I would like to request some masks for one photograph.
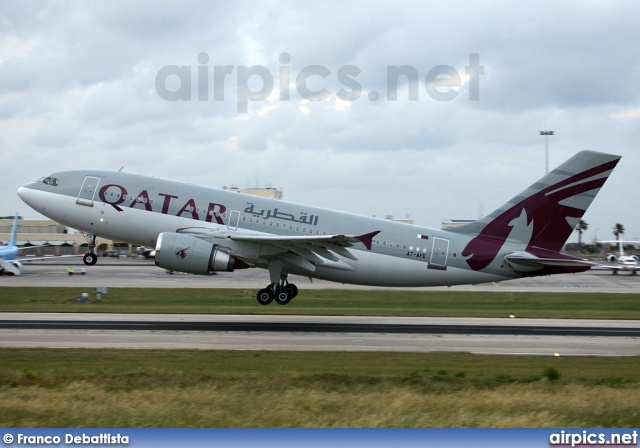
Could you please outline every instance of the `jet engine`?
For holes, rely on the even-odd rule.
[[[0,260],[0,274],[6,274],[11,276],[14,275],[21,275],[22,268],[22,264],[18,261],[14,260],[6,261],[4,260]]]
[[[234,271],[234,269],[242,269],[251,267],[232,254],[221,250],[219,246],[203,239],[187,235],[170,232],[165,232],[158,236],[155,255],[155,262],[156,266],[169,270],[189,273],[199,275],[210,275],[217,271]]]
[[[617,257],[615,255],[611,254],[610,254],[608,255],[607,256],[607,261],[611,262],[615,262],[617,261]]]
[[[640,259],[640,257],[637,255],[632,255],[631,258],[636,259],[634,260],[639,261]]]

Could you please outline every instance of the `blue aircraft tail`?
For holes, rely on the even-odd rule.
[[[16,212],[14,219],[10,240],[8,245],[11,246],[16,246],[17,238],[18,217],[18,212]]]

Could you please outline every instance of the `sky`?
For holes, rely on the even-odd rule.
[[[541,1],[523,4],[500,0],[433,2],[420,1],[376,2],[342,1],[307,2],[113,1],[0,1],[0,217],[18,212],[28,220],[42,217],[19,200],[16,188],[53,172],[74,169],[119,170],[217,187],[272,187],[284,189],[284,200],[375,216],[411,217],[416,224],[439,228],[447,219],[476,219],[492,211],[545,175],[545,139],[539,131],[549,130],[549,165],[551,170],[582,149],[620,154],[623,158],[583,218],[590,225],[582,240],[610,239],[616,222],[625,225],[625,238],[640,238],[637,170],[640,165],[640,1]]]

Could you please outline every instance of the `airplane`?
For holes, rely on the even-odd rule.
[[[6,273],[10,275],[20,275],[22,267],[22,264],[15,260],[18,256],[19,249],[16,245],[16,241],[18,221],[18,212],[15,215],[11,233],[10,240],[6,246],[0,247],[0,274]]]
[[[599,264],[593,268],[595,269],[606,270],[611,270],[614,275],[617,275],[619,271],[630,271],[632,275],[637,275],[637,271],[640,270],[640,266],[638,262],[640,259],[639,255],[625,255],[623,249],[623,243],[637,243],[637,241],[630,241],[622,240],[619,234],[617,240],[607,240],[597,241],[600,243],[617,243],[619,247],[619,256],[612,254],[607,255],[607,261],[611,263],[617,263],[611,265],[603,264]]]
[[[95,235],[141,245],[156,245],[155,264],[162,269],[201,275],[257,267],[269,270],[270,283],[256,294],[258,302],[265,306],[273,301],[284,306],[299,294],[297,286],[287,281],[290,274],[351,284],[396,287],[446,286],[492,282],[551,274],[583,272],[591,268],[595,263],[559,252],[619,160],[620,156],[583,150],[487,216],[460,227],[441,230],[201,186],[122,172],[91,170],[61,171],[18,188],[18,196],[36,211],[60,223],[87,233],[90,237],[84,264],[96,264]]]
[[[10,239],[7,245],[0,247],[0,275],[4,274],[11,275],[21,275],[22,271],[23,263],[28,262],[47,260],[53,258],[76,257],[79,255],[55,256],[46,256],[28,259],[23,259],[21,262],[17,260],[19,253],[22,250],[32,249],[43,246],[33,246],[21,248],[16,245],[19,215],[16,212],[14,219]]]

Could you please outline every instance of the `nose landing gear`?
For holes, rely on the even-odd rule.
[[[97,256],[94,251],[96,246],[96,235],[86,234],[84,236],[88,243],[88,252],[83,256],[83,260],[84,264],[88,266],[94,266],[97,262]]]

